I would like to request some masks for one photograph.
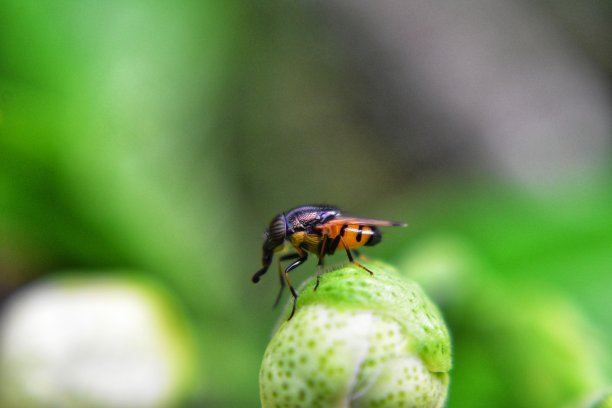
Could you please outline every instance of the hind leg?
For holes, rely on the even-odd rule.
[[[352,263],[368,272],[371,276],[374,273],[369,269],[360,263],[354,260],[354,259],[350,250],[344,245],[344,241],[341,236],[340,238],[341,242],[342,242],[348,257],[349,261]]]

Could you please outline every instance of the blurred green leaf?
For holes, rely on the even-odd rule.
[[[402,269],[423,286],[439,304],[448,322],[453,337],[455,361],[449,401],[449,407],[457,406],[544,407],[573,406],[582,402],[604,385],[610,362],[604,334],[580,310],[569,297],[556,292],[546,285],[521,280],[505,281],[494,275],[495,270],[478,256],[477,247],[472,247],[461,238],[447,235],[433,236],[415,245],[402,259]]]

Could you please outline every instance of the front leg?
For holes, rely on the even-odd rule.
[[[273,307],[277,306],[280,300],[285,287],[285,281],[281,267],[281,262],[286,260],[295,259],[301,257],[301,255],[297,253],[291,253],[280,257],[278,260],[278,273],[280,284],[280,289],[277,296],[275,301]]]
[[[288,319],[289,320],[292,318],[295,312],[296,308],[298,295],[293,287],[289,278],[289,272],[291,271],[306,261],[308,256],[307,252],[303,251],[302,249],[298,248],[298,255],[301,257],[295,261],[291,264],[285,269],[284,274],[285,280],[288,286],[293,297],[293,304],[292,311]]]

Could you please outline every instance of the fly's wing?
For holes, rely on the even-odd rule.
[[[405,223],[386,220],[373,219],[354,217],[348,217],[340,216],[332,219],[320,225],[318,225],[314,228],[323,229],[329,226],[335,225],[354,224],[366,225],[377,226],[382,226],[405,227],[408,225]]]

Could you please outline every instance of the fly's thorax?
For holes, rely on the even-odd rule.
[[[320,225],[340,215],[340,210],[330,206],[309,205],[307,206],[300,206],[286,212],[286,218],[289,230],[289,233],[294,232],[311,229],[316,225]]]
[[[297,232],[293,232],[293,233],[289,235],[288,239],[292,246],[296,248],[302,247],[301,246],[304,241],[306,234],[304,231],[299,231]]]
[[[288,240],[295,249],[300,248],[305,250],[311,253],[318,254],[320,249],[320,245],[323,237],[319,234],[306,232],[307,231],[300,231],[292,233],[288,236]]]

